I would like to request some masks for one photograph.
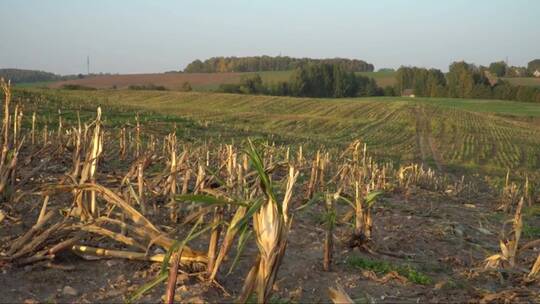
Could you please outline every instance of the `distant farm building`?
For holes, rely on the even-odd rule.
[[[406,89],[402,91],[402,97],[408,97],[413,98],[415,97],[414,90],[412,89]]]
[[[517,77],[526,77],[527,73],[527,72],[526,68],[522,67],[513,67],[512,71],[514,76]]]
[[[534,77],[536,77],[540,78],[540,70],[535,70],[534,74],[533,72]]]
[[[486,70],[485,72],[484,70],[484,75],[488,80],[491,86],[493,86],[498,82],[498,78],[497,76],[492,74],[490,71]]]

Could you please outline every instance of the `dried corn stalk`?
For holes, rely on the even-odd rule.
[[[98,161],[102,152],[103,140],[103,132],[101,128],[101,108],[98,106],[96,119],[94,122],[93,134],[90,142],[85,161],[80,174],[79,184],[83,184],[87,182],[95,183]],[[96,199],[96,194],[94,191],[86,192],[75,191],[74,193],[78,211],[83,221],[88,219],[89,216],[95,217],[99,217],[99,212]],[[74,168],[74,172],[77,172],[77,168]],[[87,137],[83,135],[83,139]]]
[[[531,280],[536,278],[538,275],[540,271],[540,254],[539,254],[536,260],[531,269],[531,270],[527,276],[527,279]]]
[[[14,119],[14,132],[13,145],[11,144],[10,137],[10,127],[11,115],[10,111],[11,93],[11,86],[9,82],[6,83],[3,78],[0,81],[0,86],[4,94],[4,115],[2,128],[3,132],[2,150],[0,156],[0,194],[3,194],[7,185],[15,186],[15,171],[17,166],[18,156],[22,145],[24,141],[23,137],[20,141],[18,138],[19,118],[17,113]]]
[[[510,237],[504,237],[500,241],[500,245],[501,253],[493,255],[485,259],[485,268],[503,268],[508,267],[513,268],[516,264],[516,260],[518,253],[518,246],[521,235],[522,229],[522,215],[521,210],[524,202],[523,197],[519,202],[515,212],[514,218],[512,220],[512,230],[510,233]],[[503,228],[503,237],[505,233]]]

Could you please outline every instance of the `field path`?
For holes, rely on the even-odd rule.
[[[428,165],[428,160],[432,159],[435,165],[440,172],[444,172],[444,169],[442,157],[437,150],[431,129],[431,124],[430,119],[427,114],[424,106],[417,105],[413,109],[415,115],[416,121],[416,142],[420,150],[421,159],[424,164]]]

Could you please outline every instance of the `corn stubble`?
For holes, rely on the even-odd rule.
[[[272,181],[269,175],[265,172],[263,162],[256,151],[251,144],[249,152],[253,163],[259,175],[261,189],[264,195],[264,201],[259,209],[253,214],[253,227],[257,243],[259,250],[259,254],[254,265],[248,274],[241,294],[238,302],[245,303],[254,290],[257,294],[257,301],[260,303],[267,303],[271,291],[287,246],[287,239],[292,222],[292,218],[289,214],[289,206],[292,196],[293,187],[298,176],[298,172],[291,165],[289,169],[284,197],[281,204],[277,202],[277,198],[272,185]]]

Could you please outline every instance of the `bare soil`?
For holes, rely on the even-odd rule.
[[[125,89],[132,85],[150,85],[163,86],[168,89],[173,90],[180,90],[185,82],[189,82],[191,86],[204,86],[213,85],[217,86],[221,84],[232,83],[238,83],[242,74],[238,73],[157,73],[155,74],[134,74],[112,75],[103,75],[91,76],[80,79],[56,82],[49,85],[52,88],[60,88],[67,84],[73,84],[101,89],[109,89],[114,87],[120,89]]]
[[[504,291],[503,295],[515,301],[533,302],[538,300],[539,284],[535,283],[525,286],[520,277],[494,272],[482,272],[483,261],[488,255],[498,252],[498,233],[501,227],[500,216],[495,216],[496,199],[490,192],[472,198],[457,198],[420,189],[413,189],[405,193],[390,193],[375,209],[373,254],[348,249],[345,244],[351,229],[344,224],[339,224],[335,234],[336,242],[332,271],[322,271],[322,253],[324,234],[320,221],[320,212],[317,208],[297,213],[293,225],[286,254],[274,288],[274,302],[324,303],[329,301],[327,288],[339,284],[356,300],[376,303],[415,303],[480,302],[488,295]],[[116,259],[87,260],[68,252],[51,262],[22,266],[3,264],[0,270],[0,303],[24,302],[28,303],[43,302],[98,302],[121,303],[140,286],[155,276],[161,268],[159,264]],[[233,302],[240,291],[245,277],[258,251],[252,239],[250,246],[243,252],[240,264],[229,276],[225,275],[231,262],[228,261],[218,279],[224,290],[200,280],[195,276],[180,273],[177,285],[177,301],[182,302]],[[408,265],[433,279],[429,285],[423,285],[390,279],[385,284],[347,262],[353,256],[387,262],[393,265]],[[5,243],[27,230],[35,221],[39,212],[40,201],[29,198],[16,205],[3,208],[13,219],[4,220],[0,227],[0,243]],[[139,299],[143,302],[160,302],[164,293],[164,285]],[[151,218],[156,223],[172,226],[162,211]],[[534,255],[524,254],[519,261],[528,269],[534,260]],[[204,251],[205,239],[189,245]],[[66,285],[75,289],[76,294],[65,293]],[[97,245],[108,246],[107,240],[97,240]],[[64,205],[64,201],[52,201],[52,206]],[[345,215],[346,209],[340,208],[339,219]]]

